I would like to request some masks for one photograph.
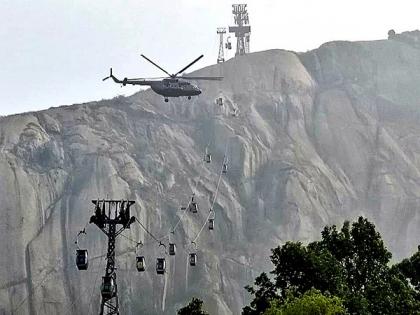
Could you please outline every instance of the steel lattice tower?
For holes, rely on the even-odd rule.
[[[225,61],[224,56],[224,40],[223,38],[226,33],[226,28],[220,27],[218,28],[217,29],[217,34],[219,34],[219,51],[218,56],[217,63],[221,63]]]
[[[136,220],[134,216],[130,218],[130,207],[136,202],[129,200],[92,200],[92,202],[95,206],[95,213],[90,219],[90,223],[97,225],[108,238],[107,262],[104,279],[110,280],[109,283],[109,288],[104,288],[104,281],[101,288],[101,296],[102,294],[100,315],[108,314],[109,315],[114,314],[119,315],[119,305],[117,284],[116,280],[117,280],[115,269],[115,245],[116,237],[124,230],[130,228],[130,225]],[[106,289],[107,294],[103,294],[105,289]]]
[[[247,4],[232,4],[233,9],[232,13],[234,14],[234,22],[237,26],[229,26],[229,33],[234,33],[237,40],[237,44],[236,55],[243,55],[250,52],[250,48],[250,44],[249,46],[251,28],[249,24],[249,18],[247,10]]]

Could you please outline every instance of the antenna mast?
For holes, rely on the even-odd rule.
[[[232,4],[233,9],[232,12],[234,16],[234,22],[237,26],[229,26],[229,33],[234,33],[237,40],[237,48],[235,56],[239,55],[243,55],[250,52],[250,36],[251,28],[249,24],[249,18],[247,8],[247,4]]]
[[[217,63],[221,63],[225,61],[224,54],[224,40],[223,38],[226,33],[226,28],[222,27],[218,27],[220,28],[217,28],[217,33],[219,36],[219,51],[218,56]]]
[[[131,224],[135,222],[136,218],[134,216],[130,217],[130,207],[136,202],[129,200],[92,200],[92,202],[95,206],[95,213],[90,219],[90,223],[94,223],[108,238],[107,263],[101,287],[101,294],[102,298],[101,303],[100,315],[109,314],[107,315],[114,314],[119,315],[119,305],[117,285],[116,281],[115,262],[115,245],[116,237],[126,229],[129,229]]]

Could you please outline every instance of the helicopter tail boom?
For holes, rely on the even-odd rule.
[[[110,73],[108,77],[103,78],[103,82],[104,81],[110,78],[116,83],[122,84],[124,86],[128,85],[126,84],[133,85],[145,85],[150,86],[154,81],[147,80],[143,79],[131,79],[125,78],[122,80],[121,80],[117,78],[113,75],[112,68],[110,68]]]
[[[103,77],[103,81],[108,80],[106,79],[112,78],[114,82],[119,83],[120,83],[124,82],[118,79],[113,75],[112,68],[110,68],[110,75],[104,78]]]

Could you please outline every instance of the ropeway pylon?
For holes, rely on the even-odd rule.
[[[90,219],[89,223],[93,223],[108,237],[107,264],[101,287],[101,302],[100,315],[108,315],[115,314],[119,315],[119,306],[117,280],[115,269],[115,244],[117,236],[130,227],[131,224],[135,222],[136,218],[134,216],[130,217],[130,207],[136,202],[131,200],[92,200],[92,202],[95,206],[95,213]]]
[[[226,28],[220,27],[218,28],[217,29],[217,33],[219,36],[219,51],[217,61],[217,63],[221,63],[225,61],[224,56],[224,34],[226,34]]]

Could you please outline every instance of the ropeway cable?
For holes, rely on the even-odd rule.
[[[213,208],[216,201],[220,185],[221,180],[223,173],[223,169],[224,165],[226,162],[226,156],[228,148],[228,142],[226,145],[225,152],[221,169],[219,175],[218,181],[216,187],[215,195],[214,195],[212,203],[207,216],[204,222],[196,236],[191,242],[191,243],[195,244],[207,223],[210,217],[214,212]]]
[[[136,218],[136,220],[139,224],[144,230],[147,234],[148,234],[158,243],[160,244],[158,245],[163,245],[161,240],[166,237],[160,238],[162,239],[160,240],[154,235],[142,224],[140,220]]]
[[[175,225],[172,226],[167,234],[160,239],[163,239],[170,236],[170,234],[174,234],[176,230],[181,222],[183,218],[186,214],[190,206],[192,201],[190,197],[187,205],[180,217],[179,216],[178,220]],[[200,182],[202,175],[200,174],[195,184],[195,186],[192,192],[193,197],[194,196],[196,191],[197,191],[198,183]],[[210,143],[211,142],[209,142],[206,147],[206,151]],[[203,163],[202,165],[204,165]]]

